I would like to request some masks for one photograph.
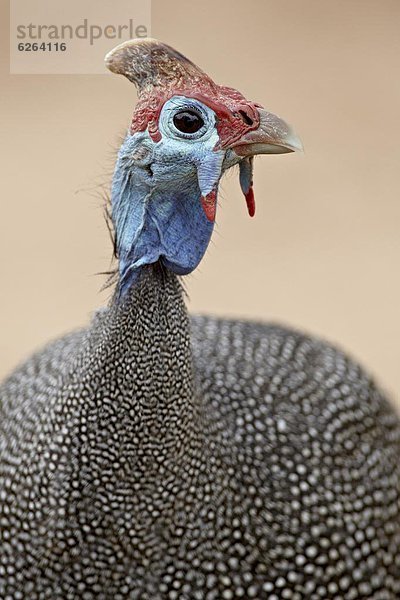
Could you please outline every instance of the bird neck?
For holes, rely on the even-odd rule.
[[[77,383],[93,387],[83,408],[85,421],[91,424],[93,444],[102,443],[107,444],[109,456],[122,456],[126,469],[133,465],[136,473],[145,468],[148,483],[152,473],[157,477],[160,469],[173,465],[174,470],[182,463],[198,437],[198,408],[194,391],[189,323],[181,285],[176,276],[155,265],[143,269],[140,279],[122,299],[116,295],[109,309],[99,313],[90,329],[82,364],[76,369],[75,378]],[[114,461],[110,459],[110,469]]]

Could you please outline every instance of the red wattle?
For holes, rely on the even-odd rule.
[[[207,218],[210,222],[214,222],[216,214],[216,198],[217,194],[215,189],[205,196],[201,196],[201,203],[204,211]]]
[[[255,214],[255,200],[253,188],[251,185],[248,191],[245,195],[246,202],[248,211],[250,217],[253,217]]]

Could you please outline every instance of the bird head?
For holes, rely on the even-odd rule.
[[[212,79],[193,63],[171,47],[156,40],[143,38],[122,43],[106,55],[106,65],[112,72],[123,75],[137,87],[138,99],[128,133],[120,149],[113,179],[111,203],[120,273],[120,292],[127,290],[144,265],[159,262],[180,276],[189,273],[197,267],[206,250],[211,236],[216,215],[218,188],[223,173],[235,165],[239,165],[241,186],[250,216],[254,216],[255,208],[253,188],[253,157],[257,154],[286,153],[301,149],[301,142],[286,123],[234,89],[214,83]]]

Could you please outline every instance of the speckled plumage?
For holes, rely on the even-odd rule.
[[[145,600],[182,599],[354,599],[394,600],[400,597],[400,427],[396,414],[360,368],[336,349],[320,341],[281,327],[203,317],[188,319],[179,282],[174,275],[150,266],[125,300],[97,313],[89,327],[55,342],[18,369],[1,387],[0,448],[0,521],[1,525],[0,592],[1,599],[141,599]]]

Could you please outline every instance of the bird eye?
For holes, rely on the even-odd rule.
[[[173,120],[174,125],[178,131],[187,134],[191,134],[195,133],[200,130],[204,123],[202,117],[195,111],[189,109],[185,109],[178,112],[174,115]]]

